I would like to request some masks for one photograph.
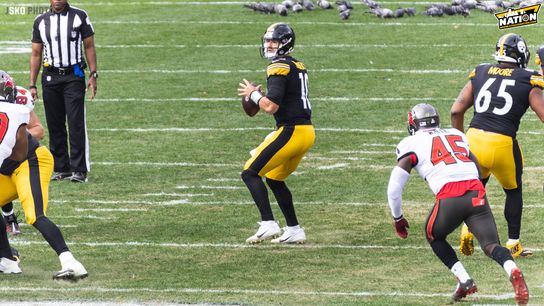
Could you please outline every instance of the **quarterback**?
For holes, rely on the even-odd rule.
[[[245,79],[239,84],[238,95],[255,104],[263,111],[274,116],[276,123],[277,129],[258,146],[249,160],[245,163],[241,176],[244,182],[248,188],[261,215],[260,227],[255,234],[247,239],[246,243],[256,243],[269,239],[274,243],[303,243],[306,239],[304,229],[300,227],[296,216],[291,193],[285,182],[288,176],[295,171],[303,157],[313,145],[315,140],[315,132],[311,120],[311,106],[308,94],[308,75],[305,65],[291,56],[295,43],[295,33],[289,25],[281,23],[277,23],[268,27],[262,38],[261,55],[271,61],[266,70],[267,76],[267,91],[266,95],[261,92],[261,85],[255,85]],[[279,225],[274,219],[268,195],[268,191],[262,179],[263,175],[274,195],[285,218],[287,226],[282,234]]]
[[[529,293],[522,273],[515,263],[509,250],[500,245],[496,225],[486,195],[485,189],[479,178],[477,159],[471,154],[464,134],[457,129],[441,129],[438,111],[430,104],[417,104],[408,114],[408,128],[410,136],[403,139],[396,148],[397,164],[392,171],[387,190],[388,201],[393,219],[393,225],[399,237],[407,239],[409,224],[403,215],[402,204],[402,195],[404,187],[409,179],[411,170],[415,169],[428,184],[436,198],[425,223],[426,238],[435,254],[459,280],[452,296],[452,301],[458,301],[477,291],[476,285],[459,260],[454,250],[447,240],[447,236],[460,225],[465,222],[477,238],[484,253],[504,268],[514,288],[517,304],[526,305],[529,299]]]

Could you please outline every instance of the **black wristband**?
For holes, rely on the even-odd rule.
[[[30,85],[29,87],[29,91],[31,89],[36,89],[38,88],[34,85]]]
[[[404,218],[402,214],[401,216],[400,216],[397,218],[393,217],[394,221],[397,222]]]

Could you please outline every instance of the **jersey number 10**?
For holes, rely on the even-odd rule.
[[[311,106],[310,102],[308,98],[308,78],[306,73],[299,73],[298,75],[300,80],[301,88],[301,99],[303,103],[303,108],[306,109],[310,109],[311,111]]]

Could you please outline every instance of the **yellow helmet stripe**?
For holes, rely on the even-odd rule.
[[[510,33],[503,36],[499,43],[499,50],[498,54],[502,56],[504,56],[504,44],[507,38],[515,34],[511,33]]]

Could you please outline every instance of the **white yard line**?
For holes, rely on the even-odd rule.
[[[239,128],[215,128],[206,127],[202,128],[103,128],[89,129],[90,131],[117,132],[136,132],[140,133],[159,132],[238,132],[262,130],[270,131],[274,129],[273,127],[261,127]],[[398,134],[407,135],[406,130],[392,130],[374,129],[352,128],[328,128],[316,128],[315,130],[319,132],[329,132],[352,133],[375,133]],[[518,135],[544,135],[544,132],[538,131],[519,131]]]
[[[0,292],[55,292],[60,293],[81,292],[104,293],[162,293],[185,294],[233,294],[238,295],[242,294],[247,295],[274,295],[283,296],[287,295],[302,296],[318,296],[341,297],[349,296],[352,297],[378,297],[419,298],[426,297],[430,298],[435,297],[450,297],[452,293],[433,293],[411,292],[387,291],[376,292],[358,291],[312,291],[306,290],[302,291],[296,290],[275,290],[228,288],[164,288],[160,289],[152,288],[117,288],[95,287],[62,288],[54,287],[0,287]],[[477,293],[476,297],[498,300],[512,299],[515,293],[506,293],[497,295],[483,294]],[[85,306],[95,306],[91,304],[87,305],[84,303],[72,301],[69,305],[80,304]],[[541,298],[541,296],[532,294],[530,298]],[[127,305],[151,305],[150,304],[129,304]],[[171,304],[161,304],[160,302],[154,305],[173,305]],[[105,305],[101,302],[95,302],[99,305]]]
[[[184,185],[180,185],[175,187],[175,188],[180,189],[222,189],[229,190],[246,189],[246,187],[238,186],[220,186],[200,185],[195,185],[191,186]]]
[[[354,245],[332,244],[315,244],[309,243],[296,245],[290,244],[278,244],[264,243],[256,245],[252,245],[243,243],[210,243],[206,242],[202,243],[161,243],[133,241],[117,242],[85,242],[67,241],[67,245],[76,245],[90,247],[126,247],[131,248],[135,247],[166,248],[194,249],[205,248],[230,249],[276,249],[280,248],[299,249],[337,249],[360,250],[415,250],[428,249],[429,245],[416,246],[418,245],[403,245],[399,246],[377,245]],[[47,241],[34,241],[19,238],[11,242],[15,245],[46,245]],[[544,249],[540,248],[535,248],[530,246],[525,246],[535,252],[542,252]],[[479,249],[476,249],[475,252],[483,252]]]
[[[151,201],[133,200],[135,201],[125,200],[121,201],[115,200],[66,200],[52,199],[48,202],[58,204],[67,204],[72,205],[76,204],[87,205],[94,205],[98,204],[107,205],[132,205],[169,206],[177,204],[182,205],[196,206],[219,205],[231,206],[234,205],[251,205],[255,204],[251,200],[243,201],[192,201],[188,199],[182,199],[171,201]],[[295,205],[315,205],[338,206],[362,206],[387,207],[387,202],[340,202],[318,201],[297,201]],[[411,201],[406,201],[402,204],[407,207],[430,207],[431,202]],[[524,202],[524,208],[530,209],[528,208],[540,209],[544,208],[544,204],[538,203],[530,203]],[[198,186],[184,186],[180,189],[194,189],[188,187],[201,188]],[[503,207],[502,203],[492,204],[491,207]],[[77,215],[76,218],[80,218],[85,217],[90,218],[94,218],[94,216],[83,216]],[[245,189],[246,187],[239,186],[241,187],[233,189]],[[66,216],[59,216],[55,218],[61,218]],[[122,207],[119,211],[123,211]],[[75,218],[73,216],[69,218]]]
[[[149,210],[146,208],[75,208],[74,210],[77,212],[85,212],[89,211],[96,212],[145,212]]]
[[[242,167],[244,163],[232,163],[228,164],[224,163],[202,163],[180,162],[118,162],[109,161],[105,162],[92,162],[91,165],[102,166],[124,166],[128,165],[133,166],[150,167],[215,167],[238,168]],[[329,165],[317,164],[312,163],[313,158],[314,160],[325,159],[331,161],[353,160],[356,161],[367,160],[363,158],[334,158],[306,157],[307,163],[302,167],[317,168]],[[379,171],[392,169],[394,165],[379,165],[364,163],[349,164],[349,168],[360,169],[360,168],[367,169],[371,169]],[[525,166],[523,171],[544,171],[544,166]],[[184,189],[188,187],[180,187]]]
[[[182,197],[191,197],[210,196],[214,196],[214,193],[172,193],[160,192],[158,193],[150,193],[142,194],[142,196],[159,196],[157,197],[163,196]]]

